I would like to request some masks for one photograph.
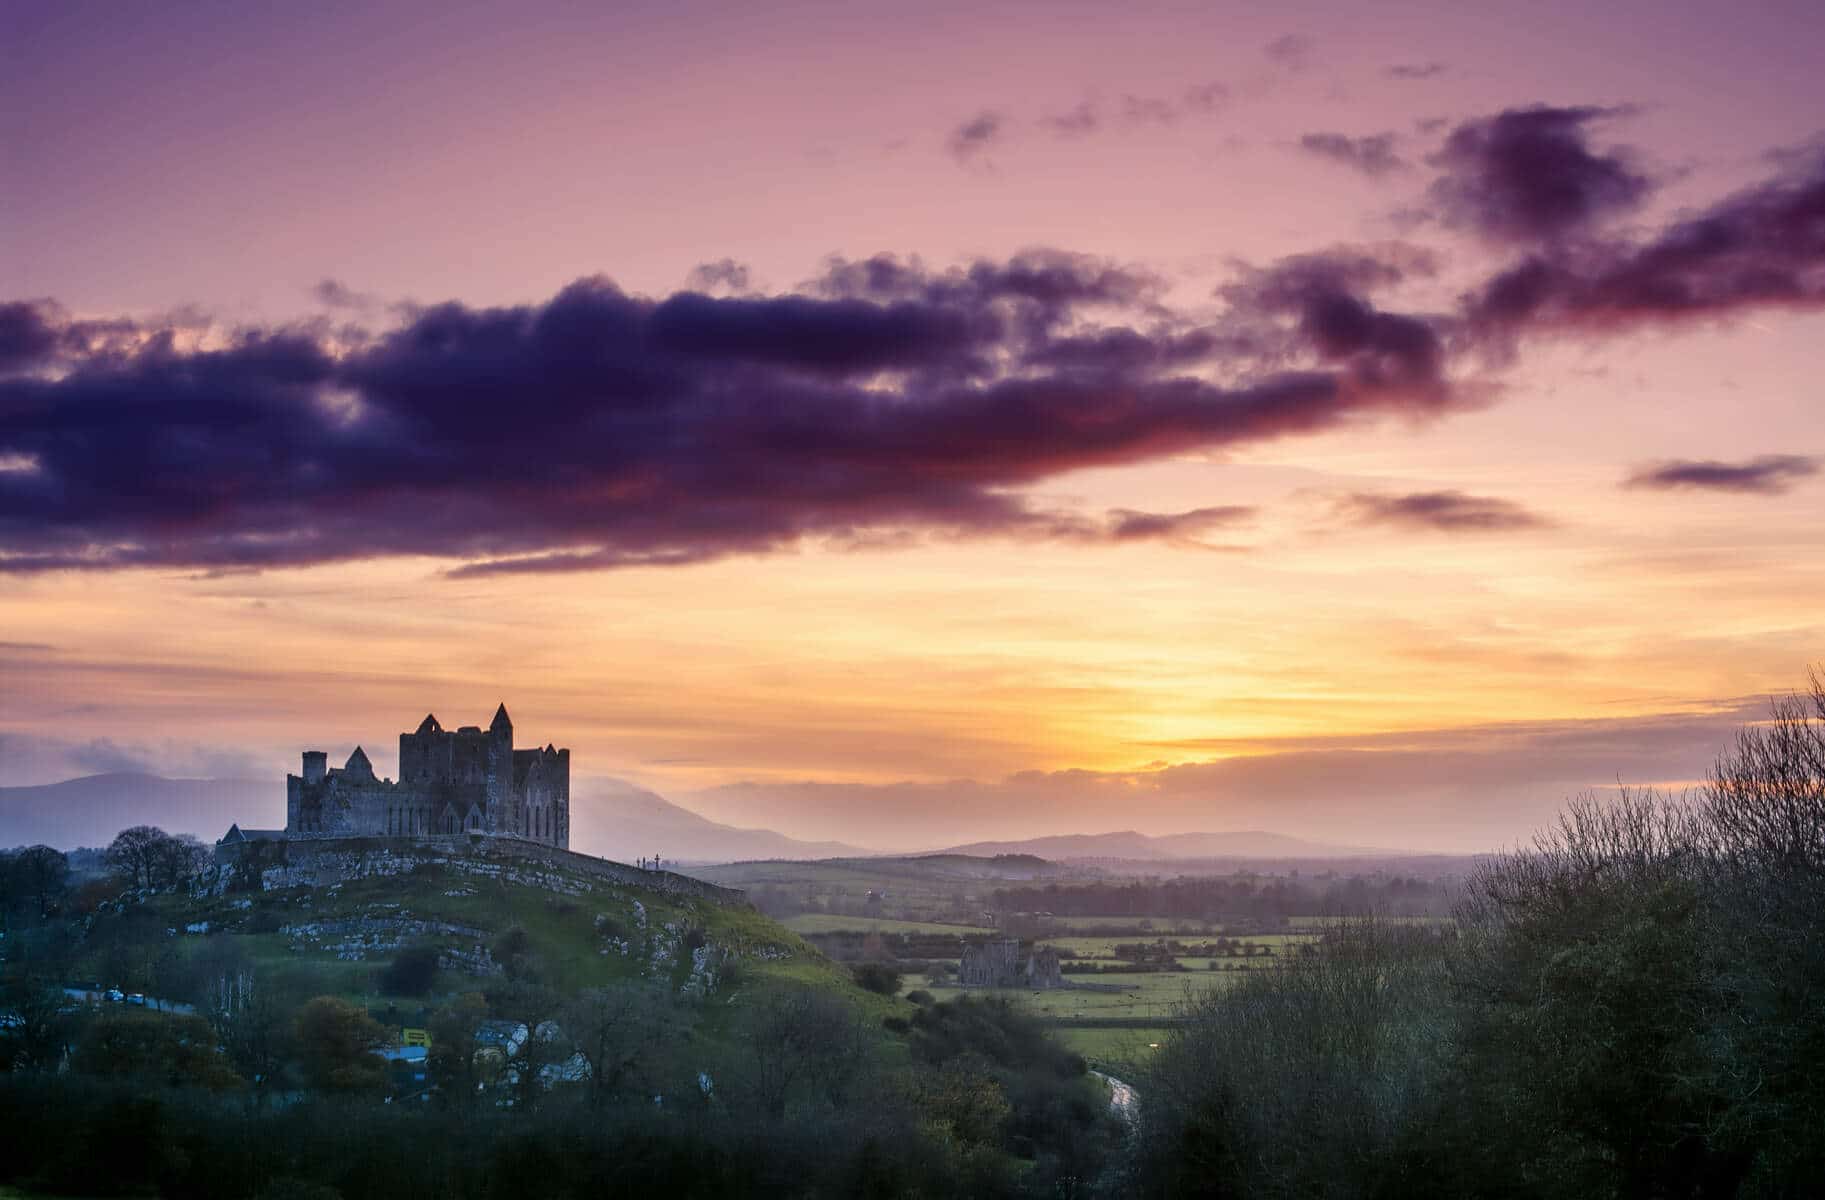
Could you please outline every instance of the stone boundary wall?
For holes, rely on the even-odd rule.
[[[453,835],[273,838],[217,848],[217,866],[204,873],[204,887],[218,892],[251,887],[256,875],[260,891],[299,886],[325,887],[353,879],[407,874],[421,865],[436,865],[458,873],[498,879],[566,894],[585,894],[599,885],[636,887],[728,905],[746,905],[745,893],[667,871],[653,871],[513,837],[461,834]]]

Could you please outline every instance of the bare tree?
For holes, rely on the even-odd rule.
[[[601,1108],[611,1101],[629,1084],[644,1081],[647,1065],[663,1033],[675,1034],[664,989],[648,986],[627,986],[586,990],[567,1006],[561,1015],[564,1028],[589,1065],[588,1097],[592,1107]]]
[[[776,1119],[782,1117],[795,1093],[814,1096],[838,1104],[866,1064],[868,1037],[855,1010],[840,997],[812,989],[795,989],[766,997],[752,1011],[744,1029],[746,1086],[760,1111]]]
[[[193,834],[168,835],[157,849],[158,886],[174,887],[204,869],[210,861],[210,851]]]
[[[121,830],[104,853],[104,860],[110,869],[120,876],[133,888],[152,888],[158,876],[163,844],[170,836],[157,827],[143,825]]]
[[[34,845],[18,852],[7,865],[12,876],[12,890],[17,896],[34,900],[40,919],[48,915],[53,901],[62,895],[68,887],[69,869],[67,857],[60,851],[46,845]]]
[[[286,1056],[289,1045],[287,1022],[275,1003],[270,990],[259,983],[252,969],[245,966],[223,970],[214,980],[207,999],[207,1017],[223,1050],[237,1071],[250,1082],[253,1102],[263,1105]]]
[[[170,887],[199,872],[209,863],[210,851],[193,835],[172,835],[157,827],[141,825],[121,831],[104,853],[104,860],[111,869],[135,888]]]
[[[1825,1010],[1825,681],[1815,667],[1806,694],[1775,698],[1768,720],[1744,727],[1711,771],[1696,814],[1711,852],[1708,913],[1718,967],[1714,984],[1719,1006],[1735,1019],[1717,1022],[1711,1031],[1722,1083],[1732,1101],[1722,1134],[1764,1149],[1789,1178],[1812,1179],[1825,1172],[1825,1141],[1818,1136],[1818,1114],[1825,1111],[1825,1024],[1818,1015]]]
[[[7,1065],[14,1070],[56,1070],[61,1062],[68,1043],[68,1019],[63,1010],[66,998],[61,989],[41,979],[26,977],[12,980],[0,994],[10,1020],[6,1038],[0,1038],[0,1053],[7,1056]]]

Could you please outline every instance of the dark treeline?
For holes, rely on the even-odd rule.
[[[267,1070],[297,1054],[309,1087],[288,1104],[269,1103],[236,1072],[241,1056],[214,1050],[206,1023],[124,1013],[95,1019],[65,1069],[14,1057],[0,1081],[0,1181],[50,1194],[88,1196],[144,1195],[230,1200],[582,1198],[619,1195],[896,1197],[1088,1195],[1118,1165],[1119,1133],[1103,1092],[1036,1022],[1002,1000],[927,1003],[890,1022],[887,1039],[860,1029],[841,998],[808,991],[773,996],[742,1014],[736,1045],[722,1051],[696,1043],[716,1082],[656,1096],[643,1054],[660,1038],[689,1037],[675,1010],[656,1023],[630,1019],[623,998],[607,996],[592,1038],[606,1054],[588,1081],[562,1089],[540,1090],[525,1069],[509,1101],[476,1098],[466,1053],[433,1057],[438,1089],[420,1100],[387,1102],[383,1075],[365,1053],[364,1014],[329,998],[313,1001],[280,1037],[291,1047],[267,1054]],[[440,1029],[442,1047],[459,1046],[466,1020]]]
[[[99,1196],[151,1194],[200,1200],[336,1200],[343,1197],[386,1197],[390,1200],[486,1200],[663,1195],[676,1198],[750,1196],[1014,1195],[1013,1182],[990,1161],[944,1152],[897,1108],[832,1110],[812,1120],[773,1120],[752,1116],[677,1115],[634,1107],[608,1121],[587,1107],[553,1106],[536,1114],[482,1113],[312,1101],[277,1112],[253,1110],[206,1093],[112,1086],[80,1078],[12,1079],[0,1079],[0,1119],[10,1146],[3,1174],[56,1194]]]
[[[1449,882],[1397,876],[1351,876],[1346,878],[1238,877],[1187,877],[1116,882],[1068,883],[998,889],[993,894],[994,907],[1005,912],[1047,912],[1060,917],[1096,916],[1175,917],[1205,920],[1242,919],[1269,921],[1292,916],[1421,915],[1446,912],[1451,894]]]
[[[1772,721],[1743,729],[1704,787],[1688,796],[1625,795],[1613,803],[1578,800],[1532,850],[1488,859],[1469,880],[1452,928],[1428,929],[1367,920],[1337,924],[1320,953],[1256,972],[1195,1002],[1138,1082],[1144,1098],[1132,1189],[1148,1196],[1638,1198],[1784,1198],[1816,1195],[1825,1174],[1825,689],[1815,677],[1810,701],[1778,700]]]
[[[359,1001],[334,993],[338,978],[325,962],[257,963],[234,938],[179,939],[155,905],[86,896],[55,851],[25,850],[4,858],[5,960],[0,966],[0,1193],[287,1200],[613,1196],[1045,1196],[1081,1194],[1117,1167],[1121,1136],[1104,1088],[1027,1013],[1003,1001],[934,1002],[927,992],[884,1005],[902,986],[898,971],[871,964],[853,981],[763,977],[737,960],[722,964],[714,998],[647,978],[579,990],[561,989],[540,945],[517,923],[495,935],[489,949],[502,972],[472,980],[473,992],[436,993],[437,957],[426,945],[406,944],[370,976],[392,996],[417,999],[432,1045],[420,1071],[380,1057],[397,1035]],[[193,852],[184,840],[136,829],[123,835],[100,893],[146,900]],[[159,1011],[150,1000],[92,1004],[65,990],[68,979],[97,977],[195,1008]],[[490,1040],[503,1024],[524,1031],[510,1055]],[[681,946],[703,946],[701,930],[686,930]]]

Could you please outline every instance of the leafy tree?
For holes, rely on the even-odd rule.
[[[860,964],[853,968],[852,974],[856,983],[866,990],[885,996],[891,997],[900,991],[902,984],[902,974],[892,967],[882,963],[869,962]]]
[[[373,1093],[384,1089],[387,1079],[383,1060],[375,1053],[386,1045],[386,1031],[358,1006],[333,996],[318,996],[305,1004],[294,1021],[298,1046],[307,1079],[312,1087],[325,1091],[351,1093]]]
[[[73,1070],[99,1077],[128,1077],[159,1082],[171,1086],[197,1086],[218,1091],[238,1087],[242,1082],[216,1047],[209,1025],[200,1017],[130,1010],[105,1014],[93,1020],[83,1034],[72,1057]]]
[[[962,1145],[981,1145],[995,1147],[1000,1145],[1012,1110],[1010,1103],[994,1076],[968,1060],[954,1060],[915,1075],[914,1090],[915,1102],[946,1138]]]
[[[542,966],[535,951],[532,938],[522,926],[514,925],[501,933],[495,940],[491,948],[492,955],[502,966],[509,980],[515,982],[535,982],[540,978]]]
[[[438,967],[438,952],[435,946],[419,944],[401,948],[381,973],[378,982],[382,991],[390,995],[420,997],[430,992]]]

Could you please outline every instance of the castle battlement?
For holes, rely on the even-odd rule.
[[[433,715],[427,715],[415,731],[399,734],[399,781],[377,777],[364,750],[358,745],[341,768],[329,768],[325,751],[304,751],[301,775],[287,775],[287,837],[416,836],[471,833],[513,837],[562,848],[568,848],[570,751],[553,747],[515,749],[511,722],[503,703],[487,729],[472,725],[447,732]]]

